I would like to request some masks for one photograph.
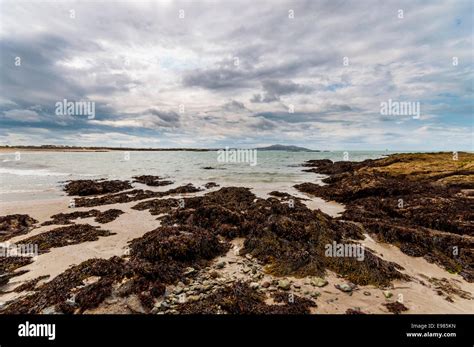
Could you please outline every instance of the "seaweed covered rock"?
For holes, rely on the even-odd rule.
[[[93,209],[95,210],[83,211],[78,211],[70,213],[61,213],[51,216],[51,220],[45,222],[41,225],[50,225],[57,224],[62,225],[73,224],[72,220],[80,218],[84,218],[95,217],[95,221],[102,224],[108,223],[114,220],[124,213],[123,211],[116,209],[110,209],[103,212]]]
[[[170,185],[174,183],[173,181],[165,180],[158,176],[148,175],[142,175],[140,176],[134,176],[134,182],[136,182],[147,185],[148,186],[161,186]]]
[[[71,196],[75,195],[80,196],[98,195],[105,194],[114,193],[133,188],[128,181],[114,180],[75,180],[69,182],[65,185],[64,190],[67,194]]]
[[[114,194],[108,194],[103,196],[90,198],[75,198],[75,207],[91,207],[110,204],[123,203],[148,199],[151,198],[159,198],[164,197],[169,195],[180,194],[186,194],[193,193],[201,191],[201,189],[196,187],[191,184],[181,186],[162,192],[158,192],[147,190],[138,189],[134,189],[130,191],[122,192]]]
[[[38,223],[38,221],[31,217],[27,215],[23,214],[13,214],[15,215],[0,216],[0,242],[3,242],[13,237],[20,235],[26,234],[34,228],[34,224]]]
[[[18,276],[28,271],[22,270],[16,271],[17,269],[29,264],[32,263],[31,257],[15,256],[10,256],[8,257],[0,257],[0,287],[6,285],[12,277]]]
[[[200,259],[211,259],[220,254],[224,253],[229,247],[225,244],[220,242],[215,234],[201,228],[185,226],[185,227],[178,226],[176,227],[160,227],[147,233],[139,239],[133,240],[130,245],[131,252],[131,256],[155,262],[160,261],[174,260],[182,262],[193,262]]]
[[[276,275],[295,275],[300,276],[313,275],[322,276],[328,268],[347,277],[352,281],[359,284],[387,285],[392,279],[405,279],[395,264],[384,261],[366,250],[364,260],[347,257],[326,257],[325,246],[335,241],[349,244],[358,239],[362,239],[362,230],[354,224],[337,221],[319,211],[311,211],[296,197],[292,206],[275,198],[259,199],[246,188],[226,187],[199,197],[184,199],[184,208],[176,208],[162,218],[163,225],[172,226],[176,224],[189,227],[196,226],[230,239],[238,236],[245,237],[242,253],[250,253],[266,264],[268,271]]]
[[[361,162],[352,162],[310,161],[305,164],[310,171],[331,175],[322,181],[328,184],[323,186],[305,182],[294,187],[306,193],[346,204],[346,208],[341,218],[359,223],[370,233],[381,241],[392,243],[400,247],[401,251],[412,256],[422,256],[445,267],[449,271],[459,273],[468,281],[474,281],[474,205],[468,192],[474,188],[474,153],[460,153],[456,158],[450,153],[426,153],[422,154],[399,154],[376,160],[368,160]]]

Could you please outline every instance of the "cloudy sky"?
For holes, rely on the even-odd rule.
[[[344,1],[340,0],[284,1],[241,0],[213,1],[142,1],[32,2],[2,0],[0,4],[0,145],[39,144],[98,145],[145,147],[244,147],[277,143],[299,145],[315,149],[354,150],[473,150],[473,1]],[[61,100],[95,102],[96,112],[94,120],[82,115],[56,115],[55,104]],[[381,103],[391,101],[420,103],[421,116],[381,114]]]

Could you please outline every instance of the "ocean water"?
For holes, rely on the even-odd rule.
[[[62,189],[65,181],[77,179],[94,179],[98,178],[115,179],[129,179],[136,175],[157,175],[175,182],[176,184],[158,188],[165,190],[182,184],[191,183],[199,186],[212,181],[224,186],[241,186],[253,188],[256,194],[269,192],[273,190],[292,191],[292,186],[299,183],[308,182],[319,183],[324,176],[312,173],[303,172],[301,164],[310,159],[329,159],[335,161],[343,160],[344,152],[297,152],[275,151],[257,151],[257,165],[252,166],[248,163],[232,163],[218,162],[218,152],[161,151],[149,152],[138,151],[124,152],[119,151],[103,152],[33,152],[21,152],[20,159],[13,153],[0,153],[0,201],[5,202],[57,198],[65,195]],[[391,153],[383,151],[361,152],[349,152],[349,160],[358,161],[379,158]],[[204,167],[214,167],[211,171]]]

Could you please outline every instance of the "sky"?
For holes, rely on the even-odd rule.
[[[231,0],[223,1],[66,1],[46,2],[42,1],[0,0],[0,145],[41,145],[45,144],[91,146],[222,148],[226,146],[243,148],[276,144],[297,145],[319,150],[473,150],[473,99],[473,1],[372,1],[368,0],[292,1]],[[57,104],[65,99],[70,102],[89,102],[95,106],[95,117],[57,112]],[[381,113],[381,105],[390,101],[420,106],[420,115]]]

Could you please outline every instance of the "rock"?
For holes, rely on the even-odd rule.
[[[85,285],[89,285],[95,283],[99,281],[101,277],[97,276],[90,276],[83,280],[83,284]]]
[[[251,260],[253,259],[253,256],[249,253],[248,252],[245,256],[246,259]]]
[[[290,290],[291,286],[291,283],[287,280],[280,280],[278,283],[278,288],[282,289],[283,290]]]
[[[316,298],[317,298],[322,294],[318,292],[313,292],[311,295],[311,297]]]
[[[328,281],[320,277],[313,277],[312,279],[311,277],[310,283],[312,286],[319,287],[323,287],[327,285],[328,283]]]
[[[216,267],[217,269],[221,269],[225,267],[226,264],[227,263],[223,261],[218,263],[217,262]]]
[[[159,303],[159,307],[163,309],[167,309],[171,306],[170,305],[167,301],[161,301],[163,302]]]
[[[116,291],[117,295],[122,297],[126,296],[130,294],[133,288],[133,280],[127,280],[127,281],[123,283],[118,287]]]
[[[200,300],[200,295],[190,295],[192,296],[188,296],[187,301],[188,302],[195,302]]]
[[[55,308],[54,306],[50,306],[45,308],[41,311],[41,314],[58,314],[58,313]]]
[[[366,296],[371,296],[371,293],[367,291],[365,291],[362,293]]]
[[[386,296],[384,297],[388,299],[392,297],[393,295],[391,292],[386,290],[387,291],[383,291],[383,295]]]
[[[135,294],[131,294],[126,300],[126,304],[129,309],[133,312],[138,313],[145,314],[146,312],[141,303],[137,295]]]
[[[271,287],[270,286],[270,282],[266,281],[262,283],[262,287],[265,288]]]
[[[187,267],[184,272],[183,274],[186,276],[187,275],[189,275],[194,273],[197,271],[192,267]]]
[[[335,286],[336,288],[344,292],[350,293],[355,288],[349,283],[342,283],[344,284],[336,285]]]
[[[173,293],[176,294],[180,294],[182,293],[184,288],[180,287],[177,287],[175,288]]]
[[[107,298],[103,301],[107,304],[112,305],[117,303],[118,301],[118,299],[111,297]]]
[[[300,289],[301,287],[301,285],[297,283],[294,283],[293,286],[295,289]]]
[[[251,283],[250,283],[249,287],[252,289],[258,289],[260,287],[259,283],[253,282]]]

